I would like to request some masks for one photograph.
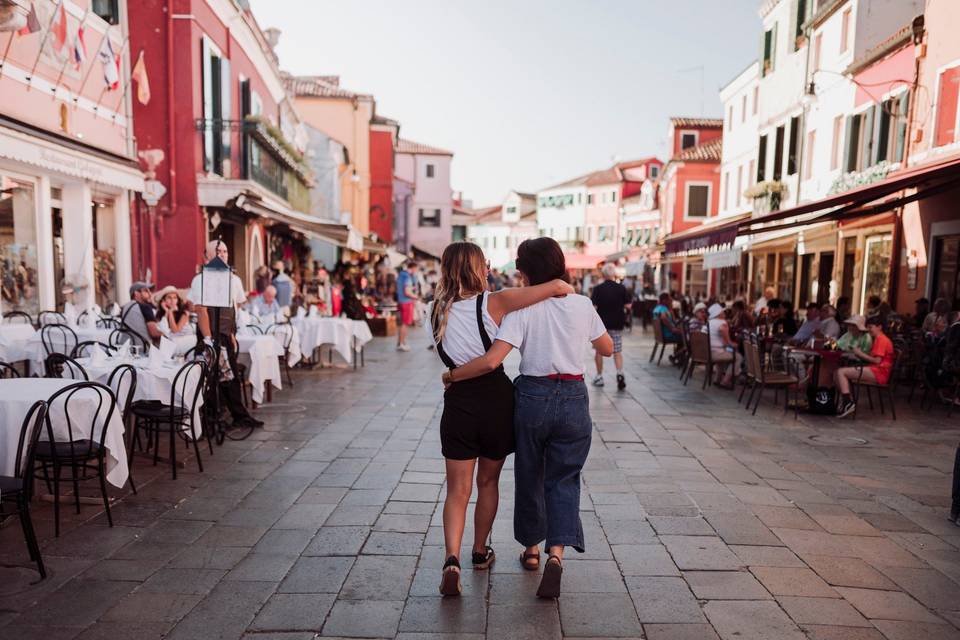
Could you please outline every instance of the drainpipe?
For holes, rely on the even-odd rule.
[[[173,50],[174,42],[173,34],[174,26],[174,0],[166,0],[166,64],[168,129],[167,134],[169,188],[167,193],[168,203],[167,217],[175,215],[177,204],[177,145],[175,127],[175,114],[174,107],[175,103],[174,60]],[[162,230],[154,226],[156,221],[153,212],[148,212],[151,219],[151,258],[154,268],[154,278],[157,270],[156,242],[157,236]],[[163,214],[160,218],[162,224]]]

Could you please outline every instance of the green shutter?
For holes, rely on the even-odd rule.
[[[899,102],[899,110],[896,125],[896,135],[895,150],[893,160],[895,162],[902,162],[904,159],[905,143],[907,134],[908,126],[909,104],[910,94],[909,90],[901,94]]]
[[[861,155],[860,156],[861,160],[856,170],[861,170],[872,165],[873,163],[875,145],[874,144],[874,136],[875,114],[876,104],[862,113],[863,123],[862,129],[863,135],[860,146]]]
[[[799,4],[799,0],[790,0],[789,14],[788,51],[796,51],[796,37],[798,33],[801,22],[798,20]]]
[[[855,116],[849,115],[846,119],[844,139],[845,143],[844,172],[849,172],[855,170],[856,166],[856,148],[857,142],[854,136],[854,126]]]

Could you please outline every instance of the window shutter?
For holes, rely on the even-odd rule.
[[[773,71],[776,67],[776,57],[778,41],[778,23],[774,23],[772,31],[771,39],[770,62],[770,70]]]
[[[790,21],[788,35],[788,51],[797,51],[796,40],[796,36],[798,35],[800,23],[798,19],[798,0],[791,0],[789,10]]]
[[[897,103],[895,99],[890,99],[880,103],[878,106],[877,118],[878,124],[876,130],[875,154],[874,163],[887,159],[889,153],[891,129],[890,124],[891,119],[895,119],[897,116],[895,112],[891,117],[890,111],[896,108]]]
[[[230,68],[230,64],[229,60],[225,58],[220,58],[220,99],[221,103],[220,116],[222,120],[221,139],[222,149],[221,153],[222,159],[228,161],[231,174],[233,170],[232,163],[232,146],[231,141],[233,132],[228,121],[233,119],[232,106],[232,89]],[[233,177],[228,175],[224,177]]]
[[[893,162],[902,162],[904,159],[905,143],[908,125],[910,90],[909,90],[901,94],[899,102],[899,108],[896,126],[896,138]]]
[[[856,153],[857,139],[854,133],[854,116],[850,115],[846,117],[844,141],[846,142],[845,147],[844,170],[846,172],[853,171],[856,167]]]
[[[202,97],[203,105],[204,131],[203,130],[204,171],[208,172],[212,170],[214,162],[213,153],[214,124],[213,122],[214,114],[212,84],[212,65],[210,47],[206,38],[201,38],[201,68],[203,93]]]
[[[937,116],[934,143],[935,146],[942,146],[954,142],[957,137],[956,126],[958,106],[958,94],[960,94],[960,67],[955,67],[945,71],[940,75],[939,92],[937,103]]]
[[[764,68],[764,63],[766,52],[766,32],[761,30],[759,41],[759,53],[758,58],[760,65],[760,77],[764,77],[766,74]]]
[[[874,107],[868,109],[861,115],[862,121],[862,138],[860,141],[860,161],[855,170],[861,170],[871,165],[874,151],[873,137],[874,131]]]

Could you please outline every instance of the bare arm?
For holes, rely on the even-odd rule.
[[[608,333],[605,333],[591,342],[592,345],[598,354],[605,357],[612,356],[614,347],[612,339]]]
[[[560,296],[574,293],[573,287],[558,278],[550,282],[528,287],[505,289],[490,296],[488,303],[488,311],[496,323],[500,324],[503,316],[514,311],[527,307],[554,296]]]
[[[513,348],[509,343],[499,340],[495,340],[492,346],[484,355],[474,359],[466,364],[451,371],[445,372],[442,377],[445,384],[456,382],[478,377],[494,370],[500,365]]]
[[[197,314],[198,324],[201,334],[205,338],[209,338],[212,336],[209,315],[205,307],[200,305],[194,305],[194,309]]]

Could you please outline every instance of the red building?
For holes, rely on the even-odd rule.
[[[670,121],[669,137],[672,155],[661,175],[659,203],[661,212],[660,232],[667,236],[666,250],[667,258],[661,273],[661,287],[666,290],[681,291],[692,296],[708,294],[708,274],[703,268],[702,256],[683,256],[687,249],[671,241],[671,236],[698,227],[717,215],[719,207],[719,170],[722,146],[722,119],[674,117]]]
[[[309,205],[309,179],[302,161],[302,128],[287,98],[272,44],[243,4],[225,0],[143,0],[136,5],[136,19],[130,21],[130,50],[144,52],[153,96],[146,106],[134,100],[135,135],[140,149],[161,149],[166,157],[156,168],[156,177],[168,190],[157,206],[138,210],[133,253],[134,273],[149,273],[159,285],[187,286],[198,268],[206,239],[220,236],[231,250],[231,261],[248,287],[254,270],[276,256],[286,257],[282,238],[297,234],[296,228]]]
[[[370,123],[370,198],[369,229],[371,233],[376,234],[380,241],[390,245],[393,241],[393,225],[394,221],[393,196],[394,155],[400,127],[398,122],[375,114]]]

